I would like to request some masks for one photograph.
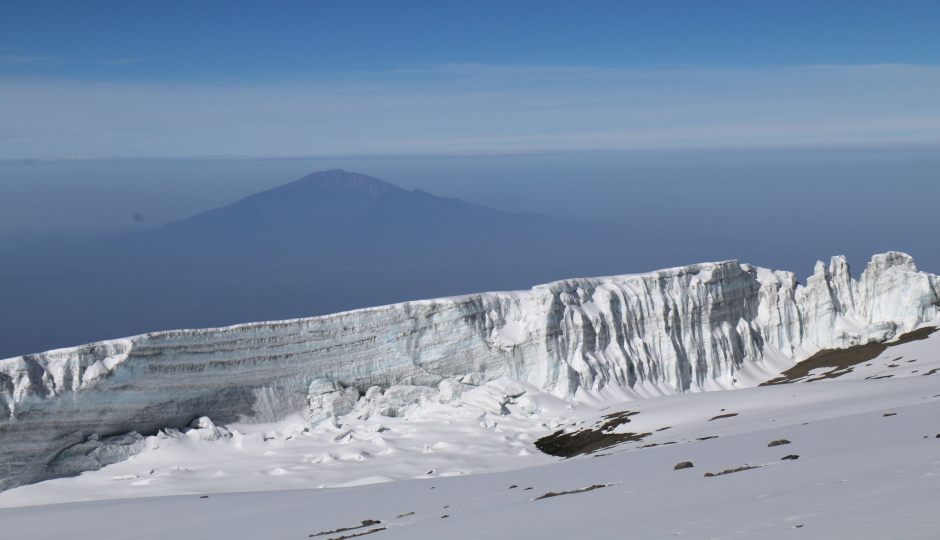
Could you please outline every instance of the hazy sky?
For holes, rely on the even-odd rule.
[[[940,5],[936,2],[853,2],[464,2],[156,2],[7,2],[0,21],[0,159],[61,159],[218,156],[239,157],[435,154],[585,149],[720,148],[888,144],[940,142]]]
[[[865,255],[914,241],[913,250],[927,250],[940,163],[940,2],[879,2],[843,2],[439,2],[7,2],[0,11],[0,233],[30,228],[86,234],[135,230],[179,219],[333,166],[369,174],[400,184],[512,211],[534,211],[613,224],[630,234],[659,234],[681,260],[763,257],[770,266],[852,251]]]
[[[186,217],[299,178],[313,171],[338,167],[377,176],[407,189],[420,189],[508,211],[540,212],[571,219],[584,219],[621,230],[625,237],[636,236],[658,240],[658,251],[635,254],[649,268],[731,258],[808,275],[815,260],[846,253],[858,272],[873,253],[895,250],[911,252],[925,270],[940,271],[940,252],[936,248],[936,233],[940,228],[935,202],[940,199],[940,146],[904,146],[837,149],[793,149],[602,151],[552,152],[515,155],[257,160],[126,160],[70,162],[0,163],[0,229],[15,232],[23,227],[85,235],[139,230]],[[143,222],[132,219],[135,211],[143,215]]]

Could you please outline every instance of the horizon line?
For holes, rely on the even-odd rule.
[[[452,151],[343,154],[285,154],[219,155],[135,156],[88,156],[20,157],[0,158],[0,164],[22,164],[84,162],[104,162],[189,161],[195,162],[208,161],[290,161],[294,160],[361,159],[365,160],[380,159],[449,158],[479,158],[590,153],[683,152],[698,151],[721,152],[750,151],[811,151],[877,149],[893,150],[916,149],[928,149],[940,146],[940,137],[933,138],[898,140],[870,140],[854,142],[849,141],[776,144],[756,141],[750,144],[703,144],[592,148],[562,148]]]

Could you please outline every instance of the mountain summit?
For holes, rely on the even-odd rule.
[[[275,193],[279,195],[300,195],[326,193],[352,193],[376,197],[391,191],[405,191],[400,188],[388,182],[362,174],[348,172],[340,169],[332,169],[311,174],[288,184],[274,188],[265,193]]]
[[[189,255],[198,258],[202,253],[214,252],[213,261],[224,259],[237,252],[245,253],[261,249],[268,258],[303,257],[303,253],[330,256],[332,261],[357,261],[369,264],[385,264],[397,259],[400,264],[421,263],[424,256],[435,262],[447,259],[463,264],[471,257],[480,260],[497,251],[503,252],[499,259],[510,262],[519,250],[530,252],[538,244],[549,250],[572,232],[572,224],[543,215],[507,213],[418,190],[408,191],[376,178],[340,170],[329,170],[312,174],[293,182],[246,197],[232,204],[148,231],[138,236],[177,249],[188,246],[198,251]]]
[[[43,273],[3,275],[7,289],[40,291],[31,295],[6,294],[2,320],[6,338],[0,342],[0,356],[11,356],[80,343],[164,329],[218,326],[242,322],[303,317],[411,300],[469,293],[479,290],[510,290],[574,276],[616,274],[639,270],[633,263],[638,237],[603,225],[567,221],[543,215],[504,212],[417,190],[409,191],[377,178],[341,170],[327,170],[242,199],[231,204],[146,231],[90,243],[72,251],[52,250],[41,257],[31,253],[23,256],[18,268],[43,268]],[[55,339],[40,329],[56,326]]]
[[[314,173],[284,185],[251,195],[224,207],[208,211],[188,219],[168,224],[148,232],[145,236],[170,237],[181,233],[185,236],[176,240],[185,243],[208,242],[212,245],[227,245],[230,240],[244,241],[254,237],[267,244],[277,240],[280,235],[296,236],[312,226],[328,227],[339,222],[356,222],[364,218],[379,199],[389,196],[409,196],[409,192],[382,180],[364,175],[336,169]],[[316,237],[324,238],[338,232],[321,229],[307,232]]]

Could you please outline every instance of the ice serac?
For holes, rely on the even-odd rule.
[[[828,267],[820,262],[804,288],[790,272],[775,272],[732,261],[694,265],[644,274],[560,281],[525,291],[490,293],[398,304],[304,319],[238,325],[224,328],[159,332],[0,361],[0,489],[97,466],[87,457],[62,464],[67,450],[82,443],[113,462],[114,446],[101,446],[119,435],[183,426],[204,415],[218,422],[271,420],[302,410],[312,418],[345,414],[364,400],[379,403],[381,413],[392,415],[411,399],[460,400],[463,392],[503,377],[526,382],[564,399],[614,398],[631,399],[666,393],[724,389],[761,382],[742,373],[774,373],[767,356],[797,361],[819,348],[838,348],[891,337],[938,316],[938,277],[917,271],[910,256],[894,252],[875,256],[858,281],[852,279],[844,257],[834,257]]]

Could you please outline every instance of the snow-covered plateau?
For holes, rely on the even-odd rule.
[[[893,252],[875,256],[856,282],[843,256],[818,265],[804,287],[791,272],[772,271],[732,261],[694,265],[642,274],[560,281],[524,291],[488,293],[399,304],[318,317],[211,329],[161,332],[0,360],[0,489],[0,507],[122,497],[351,486],[414,478],[435,478],[518,469],[557,461],[535,448],[536,439],[596,418],[602,408],[625,402],[679,408],[686,412],[645,425],[654,415],[640,415],[624,426],[646,435],[631,444],[669,443],[656,429],[674,427],[667,438],[674,442],[710,435],[682,419],[715,400],[762,412],[774,402],[759,396],[792,394],[793,385],[756,388],[708,399],[700,392],[752,387],[776,377],[818,351],[896,340],[901,334],[937,323],[940,287],[936,276],[918,271],[909,255]],[[848,372],[838,371],[840,383],[857,385],[827,398],[852,404],[812,413],[824,417],[920,400],[927,388],[903,389],[900,381],[843,381]],[[847,375],[885,378],[892,360],[886,356]],[[890,386],[897,394],[865,405],[864,389]],[[928,374],[926,354],[920,354],[915,375]],[[936,345],[935,337],[896,347]],[[934,378],[913,377],[923,387]]]

